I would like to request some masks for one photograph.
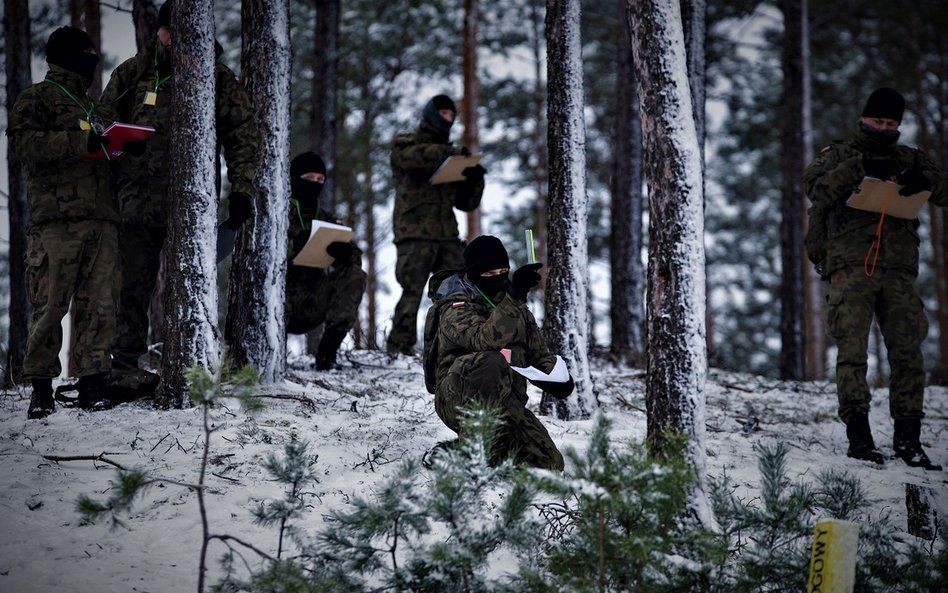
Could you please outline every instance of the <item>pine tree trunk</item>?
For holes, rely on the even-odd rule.
[[[641,255],[643,242],[642,137],[637,86],[634,74],[629,22],[626,16],[626,0],[619,0],[618,37],[618,70],[616,94],[619,111],[615,126],[616,132],[615,169],[610,221],[611,305],[610,309],[611,339],[610,349],[613,355],[641,362],[645,349],[644,289],[645,285],[645,271]]]
[[[548,190],[547,185],[547,155],[544,130],[545,85],[542,74],[543,62],[543,22],[542,7],[537,3],[531,3],[531,43],[534,71],[534,85],[532,103],[534,123],[532,133],[533,154],[532,177],[536,195],[534,207],[534,238],[538,247],[537,254],[538,261],[547,261],[547,250],[546,215]]]
[[[694,467],[697,482],[690,496],[690,512],[705,526],[714,526],[707,495],[705,451],[705,407],[704,396],[707,368],[705,325],[705,258],[703,239],[704,226],[701,159],[687,79],[685,45],[678,3],[659,0],[629,0],[629,17],[632,25],[635,72],[640,83],[641,111],[645,156],[645,173],[649,189],[649,231],[646,400],[648,441],[654,455],[668,455],[668,433],[681,433],[688,439],[684,458]]]
[[[478,152],[479,140],[478,114],[479,94],[478,69],[478,38],[479,0],[464,0],[464,17],[462,31],[462,49],[461,66],[463,82],[463,94],[460,107],[462,123],[464,127],[462,138],[462,145],[466,147],[473,153]],[[479,208],[466,213],[468,241],[482,234],[481,217],[481,210]]]
[[[99,0],[86,0],[85,5],[85,30],[89,35],[100,54],[102,50],[101,15]],[[102,75],[103,61],[101,58],[96,67],[93,77],[93,82],[89,90],[89,95],[95,98],[100,97],[103,89],[102,82]]]
[[[134,0],[132,6],[132,18],[135,30],[135,36],[137,52],[143,52],[154,44],[157,28],[157,6],[150,0]]]
[[[226,357],[229,365],[238,368],[249,365],[256,369],[262,383],[280,382],[284,377],[286,369],[286,344],[284,311],[289,217],[290,85],[289,0],[245,0],[242,4],[242,71],[253,106],[258,138],[254,218],[240,230],[232,261],[228,294],[228,312],[225,330]]]
[[[17,385],[22,379],[22,367],[25,356],[31,310],[31,306],[27,295],[25,262],[27,249],[27,224],[29,213],[26,189],[26,168],[7,150],[8,189],[8,204],[10,240],[8,254],[10,280],[9,327],[7,358],[4,367],[3,386]],[[5,0],[3,25],[6,86],[6,109],[9,114],[19,93],[31,84],[30,59],[30,23],[28,0]]]
[[[786,380],[802,380],[805,376],[805,343],[803,235],[803,216],[805,199],[802,182],[802,175],[806,162],[804,158],[804,95],[806,70],[805,63],[805,0],[782,0],[782,7],[784,18],[783,67],[783,94],[782,171],[782,191],[780,232],[782,273],[780,290],[781,312],[780,330],[781,348],[779,363],[780,378]]]
[[[589,372],[587,328],[587,232],[586,223],[588,207],[585,184],[585,139],[583,83],[580,35],[580,0],[547,0],[546,33],[548,56],[548,105],[549,193],[548,219],[557,223],[548,227],[548,259],[546,268],[547,280],[544,307],[544,334],[551,350],[564,358],[576,383],[576,390],[564,406],[558,408],[558,415],[572,419],[587,417],[597,405]]]
[[[336,201],[337,171],[336,167],[337,121],[336,117],[338,86],[340,0],[316,0],[316,30],[313,57],[313,77],[311,93],[311,119],[309,145],[311,150],[320,155],[326,164],[327,170],[326,182],[320,197],[321,206],[327,211],[336,212]]]
[[[197,366],[215,375],[220,363],[217,326],[218,292],[216,278],[216,230],[217,209],[216,168],[214,17],[211,2],[175,2],[172,12],[172,28],[175,32],[172,70],[175,83],[172,93],[172,119],[170,127],[170,145],[177,147],[170,157],[169,209],[176,215],[169,217],[168,236],[165,251],[173,254],[174,263],[167,271],[165,294],[165,340],[162,361],[162,381],[157,394],[157,405],[164,407],[184,407],[188,401],[187,368]]]

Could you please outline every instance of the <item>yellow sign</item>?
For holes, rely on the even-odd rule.
[[[851,522],[839,520],[826,520],[816,523],[812,548],[807,593],[853,593],[855,574],[855,566],[858,549],[858,525]]]

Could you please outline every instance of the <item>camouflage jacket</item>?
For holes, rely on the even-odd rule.
[[[123,222],[160,227],[167,226],[167,194],[169,175],[170,140],[172,79],[168,77],[170,73],[170,56],[157,41],[153,48],[125,61],[115,69],[103,93],[102,102],[111,106],[119,121],[154,127],[156,131],[147,141],[147,151],[139,158],[130,156],[123,160],[118,172],[117,184]],[[215,107],[218,151],[223,147],[231,190],[253,196],[257,139],[251,103],[245,88],[221,59],[221,47],[217,46]],[[220,189],[220,172],[218,168],[217,183]]]
[[[111,114],[88,97],[79,75],[52,64],[45,80],[20,92],[9,115],[8,137],[11,153],[26,166],[28,179],[27,184],[30,227],[52,221],[84,220],[93,219],[117,222],[119,216],[117,202],[110,188],[110,162],[103,160],[79,156],[87,152],[89,131],[84,130],[88,108],[81,107],[58,86],[65,88],[81,103],[92,108],[91,118],[97,126],[108,126],[113,120]]]
[[[840,268],[852,266],[862,267],[873,244],[881,214],[847,207],[846,202],[864,177],[863,157],[894,159],[897,171],[902,171],[914,167],[920,168],[932,185],[931,203],[941,206],[948,205],[948,177],[923,151],[903,145],[896,145],[886,154],[872,148],[872,144],[863,132],[859,128],[851,139],[836,141],[823,149],[820,154],[804,171],[804,184],[806,193],[815,208],[825,208],[827,219],[827,259],[825,273],[827,277]],[[881,242],[876,269],[902,270],[917,276],[918,271],[919,221],[886,216],[883,225]]]
[[[438,350],[437,381],[439,385],[458,356],[477,352],[496,351],[506,348],[511,350],[510,365],[519,367],[533,366],[544,372],[551,372],[557,358],[548,349],[535,319],[525,304],[503,293],[495,303],[496,307],[492,308],[465,278],[463,271],[445,270],[434,275],[429,283],[429,297],[441,311],[438,332]],[[517,373],[511,373],[513,392],[524,404],[527,400],[525,378]]]
[[[427,182],[447,157],[461,154],[461,147],[438,141],[436,132],[423,121],[416,132],[399,134],[394,140],[391,155],[391,164],[396,192],[393,217],[394,243],[399,243],[406,240],[419,239],[435,241],[456,240],[459,236],[454,208],[466,211],[474,210],[479,204],[484,190],[484,179],[436,185],[432,185]]]
[[[293,243],[295,237],[303,230],[311,231],[312,221],[317,219],[329,222],[338,222],[334,218],[316,209],[303,208],[298,200],[291,200],[287,250],[288,255],[287,284],[302,283],[311,284],[320,280],[326,272],[324,269],[293,265],[292,261],[298,253],[294,248]],[[354,248],[351,258],[345,265],[352,265],[361,267],[363,253],[354,242],[350,242]]]

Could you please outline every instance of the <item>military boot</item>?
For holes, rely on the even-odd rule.
[[[867,414],[861,413],[852,417],[846,425],[846,429],[849,445],[847,456],[856,459],[869,461],[882,465],[884,462],[884,456],[876,447],[872,436]]]
[[[920,441],[920,419],[900,420],[896,419],[894,423],[894,430],[893,445],[896,455],[911,467],[921,467],[930,471],[940,471],[943,467],[932,463],[922,448]]]
[[[32,379],[32,392],[31,399],[28,410],[28,419],[42,419],[53,413],[55,410],[51,378]]]
[[[331,370],[335,365],[337,352],[348,331],[327,326],[325,329],[315,355],[315,361],[314,368],[317,370]]]
[[[111,408],[114,404],[110,395],[110,391],[108,385],[108,378],[109,374],[106,372],[93,374],[80,377],[77,383],[78,399],[77,405],[81,408],[86,410],[97,411]]]

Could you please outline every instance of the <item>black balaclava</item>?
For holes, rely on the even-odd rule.
[[[158,13],[157,24],[158,28],[164,27],[171,28],[171,20],[172,0],[168,0],[161,5]]]
[[[468,280],[489,297],[493,296],[506,289],[509,285],[509,272],[491,277],[481,277],[482,273],[492,270],[510,267],[508,254],[501,240],[493,236],[483,235],[476,238],[468,244],[463,253],[464,267]]]
[[[863,117],[889,119],[901,122],[904,113],[905,103],[904,97],[894,89],[883,87],[872,92],[867,101],[861,115]],[[898,139],[901,133],[897,130],[877,130],[860,121],[860,129],[871,141],[883,147],[893,145]]]
[[[310,210],[317,209],[318,197],[324,187],[324,183],[313,182],[302,178],[302,174],[314,173],[326,174],[326,167],[322,157],[312,152],[305,152],[298,155],[292,160],[290,168],[291,190],[292,197],[300,202],[301,206]]]
[[[443,109],[448,109],[452,111],[456,114],[457,110],[455,104],[452,99],[445,95],[438,95],[429,100],[423,108],[423,121],[425,122],[440,134],[443,135],[444,141],[447,141],[453,122],[446,121],[438,112]]]
[[[99,55],[87,52],[88,48],[95,49],[91,38],[85,31],[69,26],[57,28],[49,37],[45,49],[47,62],[78,74],[87,88],[91,85],[95,70],[99,62]]]

